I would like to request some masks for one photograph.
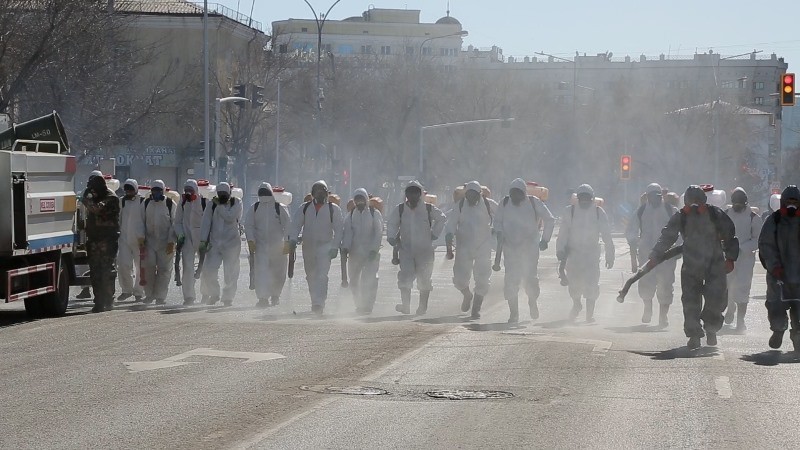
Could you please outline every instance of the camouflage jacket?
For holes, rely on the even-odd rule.
[[[83,193],[82,201],[87,210],[86,229],[87,239],[117,239],[120,232],[120,203],[119,199],[112,191],[108,190],[105,197],[100,200],[93,198],[87,190]]]

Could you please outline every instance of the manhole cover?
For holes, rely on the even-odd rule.
[[[344,387],[332,386],[301,386],[300,389],[319,393],[352,395],[385,395],[390,393],[383,389],[365,386],[348,386]]]
[[[472,391],[470,390],[435,390],[426,392],[429,397],[441,399],[458,400],[492,399],[498,399],[513,398],[513,393],[501,391],[483,390]]]

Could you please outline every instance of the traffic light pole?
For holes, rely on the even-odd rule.
[[[233,96],[234,97],[216,98],[215,102],[215,159],[219,157],[219,154],[222,148],[221,135],[221,104],[224,103],[240,101],[245,101],[249,102],[251,100],[243,97]],[[215,169],[213,178],[209,176],[207,178],[215,184],[219,182],[217,169]],[[210,163],[207,158],[206,165],[210,168]]]
[[[490,119],[483,119],[446,123],[437,124],[420,127],[419,136],[419,176],[423,178],[424,172],[424,130],[430,129],[445,128],[456,126],[483,123],[513,122],[515,118],[494,118]]]

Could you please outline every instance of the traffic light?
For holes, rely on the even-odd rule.
[[[264,86],[252,85],[252,95],[251,100],[254,107],[259,106],[264,104],[264,99],[263,92]]]
[[[241,97],[246,98],[246,84],[238,84],[233,86],[232,93],[232,97]],[[245,102],[243,101],[234,101],[234,103],[240,107],[243,107]]]
[[[795,106],[795,73],[786,73],[782,75],[781,90],[781,106]]]
[[[349,185],[349,174],[348,170],[343,170],[342,175],[342,183],[345,187]]]
[[[622,155],[620,161],[620,180],[631,180],[631,170],[632,160],[629,155]]]

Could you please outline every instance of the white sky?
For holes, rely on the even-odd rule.
[[[576,51],[591,55],[611,50],[615,57],[629,55],[634,58],[641,54],[656,56],[660,54],[689,55],[711,49],[724,55],[734,55],[762,49],[761,57],[774,53],[789,63],[789,71],[800,72],[800,36],[797,32],[797,8],[788,7],[783,25],[779,13],[779,4],[737,0],[674,0],[659,2],[636,0],[580,0],[543,2],[536,0],[450,0],[451,15],[459,20],[470,35],[464,40],[465,46],[488,47],[496,45],[502,48],[505,56],[531,56],[540,51],[566,57],[574,55]],[[262,22],[268,31],[271,27],[271,22],[290,18],[312,18],[312,13],[303,0],[208,0],[249,15],[252,6],[254,19]],[[377,8],[420,9],[422,22],[433,22],[446,14],[448,0],[342,0],[332,10],[329,17],[338,20],[360,14],[371,6]],[[336,0],[308,0],[318,12],[325,12]]]

